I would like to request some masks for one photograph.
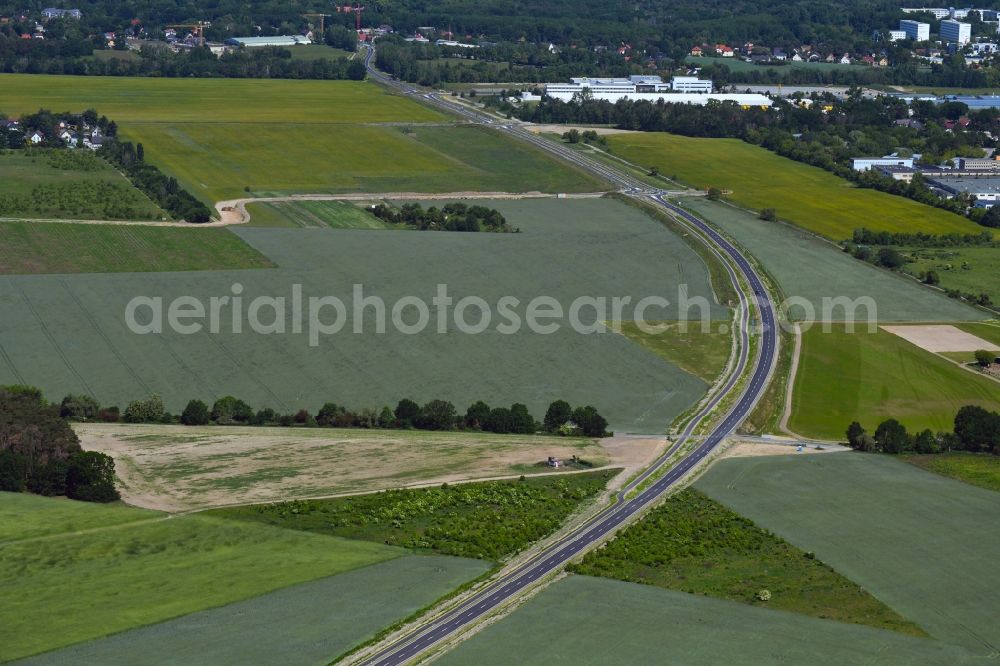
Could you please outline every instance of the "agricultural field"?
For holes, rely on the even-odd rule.
[[[641,583],[822,618],[892,630],[918,636],[925,635],[919,628],[902,618],[864,590],[823,563],[693,489],[688,488],[672,496],[600,549],[590,553],[570,570],[576,573]],[[770,596],[765,600],[758,597],[761,590],[767,590]]]
[[[169,271],[230,270],[274,267],[272,262],[227,229],[210,228],[202,229],[137,225],[88,224],[34,222],[0,222],[0,235],[5,240],[0,246],[0,275],[145,272]]]
[[[138,663],[167,666],[181,661],[192,666],[241,666],[248,663],[284,663],[294,654],[296,663],[324,664],[474,578],[485,573],[491,565],[480,560],[433,556],[404,556],[329,577],[288,587],[271,593],[65,648],[22,662],[27,665]]]
[[[144,521],[41,538],[11,539],[0,545],[0,585],[4,590],[5,621],[0,627],[0,660],[10,660],[260,595],[266,592],[406,555],[406,551],[384,545],[270,527],[259,524],[190,515],[171,519]]]
[[[440,554],[497,561],[514,554],[556,530],[581,504],[599,494],[619,470],[606,471],[442,486],[437,488],[394,490],[334,499],[297,501],[211,510],[204,514],[288,529],[436,552]]]
[[[61,498],[50,498],[24,493],[14,493],[0,492],[0,545],[10,541],[36,538],[59,534],[76,532],[158,518],[163,514],[118,504],[98,504],[79,502]]]
[[[710,384],[714,382],[724,370],[731,354],[732,339],[731,324],[727,319],[707,323],[707,330],[703,328],[701,322],[686,323],[682,322],[648,322],[652,325],[668,326],[667,330],[655,333],[648,333],[641,330],[635,322],[620,322],[622,333],[630,340]]]
[[[817,326],[803,335],[801,356],[795,382],[789,428],[796,433],[809,437],[844,440],[847,425],[856,419],[871,431],[884,419],[896,418],[913,432],[929,428],[935,432],[951,430],[956,412],[964,405],[975,404],[991,409],[1000,409],[1000,383],[969,373],[948,360],[881,329],[872,334],[862,328],[851,334],[839,327],[827,332]]]
[[[799,163],[736,139],[691,138],[657,132],[610,135],[606,138],[614,154],[645,167],[657,167],[662,174],[701,189],[713,186],[728,191],[727,198],[742,206],[754,209],[774,208],[779,217],[812,232],[838,241],[850,238],[856,228],[863,226],[880,231],[942,233],[979,233],[984,229],[968,219],[903,198],[868,189],[861,189],[842,179],[819,168]]]
[[[617,432],[658,433],[706,392],[707,383],[600,325],[611,318],[611,298],[632,298],[619,319],[631,319],[634,304],[653,294],[677,303],[677,285],[688,284],[689,295],[714,302],[704,263],[684,241],[638,210],[608,199],[481,200],[523,230],[519,234],[396,233],[359,229],[290,229],[240,228],[234,233],[279,266],[274,270],[86,275],[69,280],[43,276],[14,276],[0,281],[0,310],[9,315],[0,322],[0,384],[23,383],[39,386],[54,401],[69,393],[89,393],[105,405],[119,405],[158,392],[171,412],[178,414],[192,397],[209,403],[225,395],[237,395],[256,409],[270,407],[286,414],[332,401],[355,409],[393,405],[402,398],[451,400],[461,411],[477,399],[498,406],[522,401],[539,420],[552,400],[595,406]],[[377,333],[374,307],[353,315],[353,285],[359,285],[364,296],[380,295],[389,310],[405,296],[417,296],[430,305],[441,283],[456,302],[467,294],[482,297],[493,310],[489,327],[481,334],[462,333],[446,318],[446,333],[438,333],[435,317],[421,333],[410,335],[387,323],[385,333]],[[242,333],[236,333],[225,316],[214,334],[207,324],[192,335],[171,330],[165,318],[163,333],[133,334],[122,315],[134,296],[161,296],[165,307],[180,295],[202,300],[232,295],[235,283],[242,287]],[[333,295],[344,301],[348,320],[337,335],[317,335],[311,346],[306,312],[303,332],[254,334],[248,318],[249,304],[259,296],[291,299],[294,284],[301,284],[304,298]],[[528,303],[539,296],[552,296],[567,313],[574,298],[605,296],[608,313],[580,310],[581,324],[594,323],[594,333],[575,333],[566,317],[556,332],[537,335],[524,325],[515,334],[502,333],[496,303],[506,295],[519,300],[516,312],[524,324]],[[675,308],[650,307],[645,314],[649,319],[672,320],[679,316]],[[727,309],[713,305],[706,314],[713,320],[729,318]],[[271,321],[269,311],[260,313],[260,323]],[[478,321],[474,307],[465,321]]]
[[[917,276],[932,270],[938,273],[941,288],[977,295],[983,293],[987,294],[995,307],[1000,307],[1000,247],[969,247],[965,248],[900,248],[908,260],[903,270]]]
[[[1000,625],[995,621],[1000,601],[993,592],[1000,583],[1000,573],[994,563],[1000,554],[1000,532],[991,528],[1000,507],[1000,494],[936,475],[881,454],[840,453],[835,455],[758,457],[723,460],[714,465],[694,484],[696,488],[801,549],[809,551],[941,642],[960,646],[981,657],[992,654],[1000,636]]]
[[[94,219],[137,220],[155,220],[168,219],[168,215],[105,161],[88,151],[35,150],[0,151],[0,218]]]
[[[438,663],[448,666],[471,664],[583,664],[626,663],[634,664],[677,663],[703,665],[738,663],[805,663],[823,666],[839,666],[850,663],[954,666],[971,662],[971,654],[961,648],[896,632],[825,620],[718,599],[607,579],[572,575],[549,586],[505,618],[490,625],[441,657]]]
[[[873,299],[877,308],[877,319],[882,322],[903,321],[957,321],[983,319],[987,316],[983,312],[905,278],[854,259],[832,245],[790,225],[770,223],[731,205],[694,197],[683,200],[683,206],[714,224],[746,248],[762,265],[780,288],[785,298],[794,297],[808,300],[819,319],[844,320],[844,309],[832,309],[830,317],[824,317],[823,299],[843,297],[853,300],[865,297]],[[800,305],[793,305],[788,312],[795,319],[803,317],[806,311]]]
[[[557,437],[450,432],[293,428],[78,424],[74,427],[85,449],[102,451],[115,458],[123,497],[129,504],[167,511],[178,511],[236,504],[364,492],[424,483],[429,484],[554,471],[543,463],[549,455],[568,460],[575,455],[592,466],[617,465],[633,468],[651,459],[657,451],[656,440],[631,442],[629,447],[604,447],[600,440]]]
[[[963,452],[950,452],[933,455],[921,455],[917,454],[902,456],[901,459],[922,469],[980,487],[995,491],[1000,491],[1000,457],[987,454],[975,454]]]
[[[513,142],[486,128],[451,125],[452,119],[373,83],[321,81],[86,77],[34,77],[27,75],[0,75],[0,89],[6,90],[2,110],[10,115],[34,111],[41,107],[62,110],[78,110],[92,107],[118,123],[122,138],[143,143],[147,161],[176,177],[182,186],[211,205],[220,200],[254,195],[359,191],[376,192],[521,191],[575,192],[604,190],[607,186],[597,179],[553,159],[534,148]]]
[[[340,201],[279,201],[248,204],[247,210],[251,217],[248,226],[255,227],[290,228],[387,229],[392,226],[353,204]]]

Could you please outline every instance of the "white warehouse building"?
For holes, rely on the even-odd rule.
[[[929,41],[930,37],[930,24],[912,20],[901,20],[899,24],[899,30],[903,31],[908,37],[916,41]]]
[[[968,44],[971,40],[971,24],[961,22],[948,19],[950,20],[942,20],[940,26],[940,35],[943,40],[960,44]]]
[[[704,105],[713,100],[721,102],[732,101],[744,107],[770,107],[773,103],[767,96],[760,94],[744,94],[712,93],[712,82],[694,77],[674,77],[670,83],[664,82],[659,76],[632,76],[627,79],[621,78],[610,79],[572,78],[569,83],[551,83],[545,85],[545,96],[569,102],[577,95],[586,91],[590,98],[614,103],[623,99],[638,101],[643,100],[655,102],[660,100],[669,103]]]
[[[312,43],[310,39],[301,35],[282,35],[280,36],[240,37],[231,38],[226,40],[227,44],[251,48],[273,46],[277,47],[286,46],[307,45]]]
[[[887,156],[883,157],[859,157],[851,158],[852,169],[856,171],[868,171],[873,168],[882,167],[900,167],[913,168],[914,162],[914,157],[905,158],[894,156]]]

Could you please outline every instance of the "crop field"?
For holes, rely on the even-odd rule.
[[[1000,409],[1000,383],[967,372],[949,361],[882,330],[872,333],[861,330],[851,334],[840,328],[825,332],[818,327],[804,333],[801,356],[793,393],[793,407],[789,425],[790,430],[805,436],[843,440],[847,426],[856,419],[871,432],[885,419],[896,418],[912,432],[928,428],[936,432],[950,430],[956,413],[963,405],[976,404],[991,409]]]
[[[154,220],[167,219],[167,214],[103,160],[84,150],[71,153],[56,151],[0,151],[0,218],[100,219]]]
[[[270,260],[227,229],[211,228],[204,229],[131,225],[30,222],[0,222],[0,275],[222,270],[266,268],[275,266]],[[13,285],[0,283],[0,290]]]
[[[647,584],[823,618],[893,630],[914,635],[924,635],[920,629],[902,618],[867,592],[826,565],[693,489],[686,489],[672,496],[600,549],[592,552],[572,568],[572,572]],[[770,598],[764,602],[756,597],[760,590],[769,590]]]
[[[73,501],[61,498],[50,498],[24,493],[14,493],[0,492],[0,545],[8,541],[34,538],[123,524],[158,517],[163,514],[118,504],[96,504]]]
[[[499,210],[522,234],[390,233],[374,230],[240,229],[235,233],[278,265],[277,270],[87,275],[70,280],[43,276],[19,276],[0,279],[0,357],[0,384],[25,383],[40,386],[54,401],[69,393],[88,393],[104,404],[124,405],[156,391],[175,414],[193,397],[208,401],[236,394],[256,408],[271,407],[286,413],[332,401],[356,409],[394,405],[400,398],[450,400],[461,410],[480,398],[493,406],[523,402],[537,419],[554,399],[595,406],[618,432],[658,433],[705,392],[707,383],[604,328],[614,297],[632,298],[619,319],[630,319],[634,305],[647,296],[662,296],[676,304],[676,286],[687,283],[690,296],[713,300],[704,263],[683,241],[639,211],[607,199],[482,201]],[[234,283],[243,287],[241,334],[230,325],[232,307],[227,307],[214,334],[208,324],[191,335],[171,330],[165,315],[163,333],[133,334],[123,317],[128,303],[136,296],[163,297],[164,308],[178,296],[190,296],[208,305],[211,297],[232,296]],[[255,333],[249,324],[249,304],[259,296],[291,299],[294,284],[301,284],[304,298],[333,295],[344,301],[348,320],[337,335],[317,335],[311,347],[306,308],[302,333]],[[396,329],[388,315],[401,298],[414,295],[430,305],[441,283],[456,302],[467,294],[481,297],[493,311],[488,328],[478,335],[458,331],[450,309],[444,333],[438,333],[435,316],[424,331],[412,335]],[[556,331],[541,335],[523,325],[513,334],[501,333],[497,302],[506,295],[519,300],[515,313],[524,325],[530,300],[551,295],[566,312],[578,296],[607,297],[606,315],[584,307],[579,314],[580,324],[594,324],[594,333],[577,333],[565,317]],[[360,285],[363,296],[381,296],[388,312],[385,333],[377,333],[375,306],[353,315],[353,285]],[[676,319],[676,308],[650,307],[645,314],[650,319]],[[727,309],[713,305],[707,314],[713,319],[728,319]],[[474,307],[464,317],[471,325],[480,321]],[[412,325],[415,313],[408,307],[403,320]],[[329,308],[320,314],[328,325],[333,320]],[[272,321],[266,307],[259,323]]]
[[[962,452],[950,452],[933,455],[908,455],[900,458],[906,461],[928,471],[994,491],[1000,491],[1000,457],[986,454],[974,454]]]
[[[832,309],[829,317],[824,317],[823,298],[845,297],[851,300],[867,297],[873,299],[877,308],[877,321],[956,321],[982,319],[986,316],[981,311],[965,305],[940,293],[916,284],[911,280],[874,267],[852,258],[832,245],[794,227],[766,222],[744,211],[728,205],[699,198],[684,199],[684,206],[721,228],[757,258],[777,283],[786,298],[793,297],[808,299],[820,320],[844,321],[843,308]],[[801,306],[793,306],[789,313],[795,318],[801,318],[805,312]],[[865,310],[859,310],[860,315],[865,316]]]
[[[848,453],[822,456],[780,456],[719,461],[695,483],[695,487],[800,548],[811,552],[938,640],[968,648],[978,655],[991,654],[1000,639],[1000,625],[996,621],[1000,600],[993,592],[1000,583],[1000,572],[994,565],[1000,553],[1000,531],[991,529],[1000,506],[1000,494],[932,474],[887,456]]]
[[[655,333],[648,333],[641,330],[635,322],[620,322],[622,333],[630,340],[710,384],[715,381],[725,368],[730,356],[732,339],[731,324],[727,319],[708,323],[707,329],[702,328],[701,322],[693,322],[686,325],[680,322],[650,322],[651,325],[668,326],[667,330]]]
[[[4,621],[0,627],[0,660],[10,660],[259,595],[273,590],[405,555],[405,551],[378,544],[281,529],[246,522],[194,516],[148,521],[39,539],[33,538],[9,541],[0,546],[0,585],[4,590]]]
[[[176,177],[186,189],[208,202],[252,195],[267,196],[309,193],[374,192],[542,191],[555,192],[600,191],[607,187],[593,178],[561,164],[532,147],[510,141],[490,129],[466,126],[393,126],[337,123],[321,126],[311,123],[274,123],[206,122],[171,123],[167,122],[130,123],[123,126],[122,134],[144,144],[148,160]]]
[[[555,531],[580,504],[600,493],[619,470],[605,470],[588,473],[481,482],[433,488],[396,490],[334,499],[297,501],[211,510],[207,515],[238,519],[283,528],[369,541],[415,549],[424,549],[443,554],[497,561],[521,551],[530,544]]]
[[[619,663],[639,664],[672,663],[706,666],[735,663],[774,664],[779,663],[839,666],[859,663],[892,666],[896,664],[954,666],[965,663],[970,653],[958,647],[894,632],[826,620],[638,584],[574,575],[555,582],[501,621],[488,626],[439,659],[446,666],[470,664],[596,664]]]
[[[904,270],[914,275],[933,270],[939,274],[941,287],[977,295],[984,293],[988,295],[995,306],[1000,307],[1000,247],[970,247],[966,248],[914,248],[903,251],[912,260],[905,265]]]
[[[132,663],[164,665],[182,662],[194,666],[241,666],[248,663],[286,663],[292,654],[299,664],[325,664],[399,620],[407,617],[464,583],[486,572],[490,565],[483,561],[439,556],[405,556],[311,582],[307,582],[249,599],[81,644],[27,660],[24,664],[57,665]]]
[[[252,216],[248,226],[257,227],[369,229],[388,229],[392,226],[359,207],[350,203],[338,201],[289,201],[248,204],[247,211]]]
[[[610,135],[607,140],[615,154],[644,167],[657,167],[664,176],[674,177],[702,190],[712,186],[731,192],[727,197],[739,205],[754,209],[774,208],[779,217],[813,232],[838,241],[851,237],[855,229],[862,227],[893,232],[960,233],[979,233],[984,229],[968,219],[903,198],[868,189],[861,189],[819,168],[799,163],[736,139],[692,138],[657,132]]]
[[[294,428],[78,424],[75,428],[85,449],[101,451],[115,457],[124,500],[133,505],[169,511],[177,511],[235,504],[364,492],[421,483],[434,483],[553,471],[543,464],[548,455],[568,459],[575,455],[595,466],[643,462],[654,454],[652,446],[640,444],[627,457],[604,449],[599,440],[555,437],[448,432]]]
[[[231,123],[307,123],[323,125],[350,123],[412,122],[434,122],[446,120],[442,115],[405,97],[391,94],[384,88],[373,83],[317,80],[89,77],[14,74],[0,74],[0,87],[4,92],[1,110],[10,116],[36,112],[40,107],[59,112],[92,108],[123,126],[141,122],[183,123],[196,122]]]

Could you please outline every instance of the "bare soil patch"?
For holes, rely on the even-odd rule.
[[[735,458],[786,455],[818,454],[839,452],[849,450],[844,447],[824,445],[824,449],[818,449],[813,445],[803,445],[802,450],[798,451],[796,445],[786,444],[751,442],[741,442],[737,441],[723,453],[722,458]]]
[[[663,437],[619,437],[602,440],[533,436],[494,435],[486,433],[435,433],[416,431],[159,426],[155,425],[81,424],[75,426],[84,449],[101,451],[114,457],[125,501],[139,507],[175,512],[238,504],[361,493],[385,489],[554,472],[569,473],[591,467],[568,467],[556,470],[544,464],[549,455],[569,461],[574,455],[596,468],[608,466],[623,467],[630,471],[646,464],[662,449]]]
[[[997,345],[951,325],[889,325],[880,327],[886,331],[904,339],[924,350],[936,353],[943,352],[970,352],[982,349],[989,350],[1000,350]]]

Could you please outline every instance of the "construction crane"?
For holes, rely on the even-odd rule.
[[[307,18],[319,18],[320,34],[325,35],[325,18],[331,15],[330,14],[316,13],[306,13],[301,15],[302,17]]]
[[[336,6],[337,13],[355,13],[356,31],[360,31],[361,27],[361,14],[367,8],[359,4],[351,5]]]
[[[168,28],[187,28],[191,29],[191,33],[198,39],[199,46],[204,46],[204,38],[203,29],[207,24],[204,22],[200,21],[192,24],[177,24],[164,26]]]

